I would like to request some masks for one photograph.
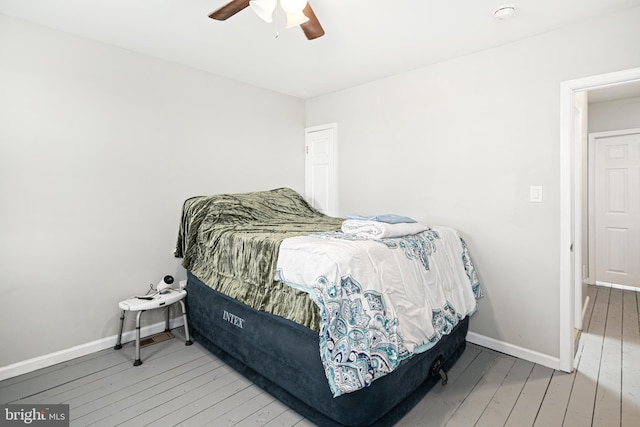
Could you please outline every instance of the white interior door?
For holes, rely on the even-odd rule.
[[[640,287],[640,128],[635,130],[594,134],[595,190],[594,204],[595,210],[595,236],[596,282]]]
[[[305,129],[305,197],[310,204],[324,214],[337,217],[337,169],[336,164],[337,124],[334,123]]]

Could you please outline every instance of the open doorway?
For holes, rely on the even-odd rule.
[[[575,106],[576,93],[607,88],[620,88],[624,85],[640,81],[640,68],[566,81],[561,84],[560,159],[560,274],[560,337],[559,368],[570,373],[574,368],[574,346],[576,319],[577,311],[582,304],[583,264],[583,209],[584,191],[583,178],[586,172],[583,159],[584,153],[581,139],[577,134],[580,111]]]
[[[621,109],[616,100],[594,104],[594,114],[598,115],[612,105],[616,116],[626,118],[626,122],[609,124],[603,128],[592,127],[589,133],[589,157],[588,168],[589,172],[588,211],[589,215],[588,245],[582,260],[587,260],[588,273],[586,276],[590,284],[613,287],[638,291],[640,287],[640,244],[640,130],[640,93],[632,98],[627,98]]]

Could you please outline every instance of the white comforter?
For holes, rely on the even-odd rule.
[[[331,390],[335,397],[367,386],[376,379],[392,371],[404,359],[411,355],[431,348],[463,318],[476,310],[476,298],[480,294],[477,278],[466,247],[456,231],[446,227],[433,227],[419,234],[389,239],[365,239],[337,232],[285,239],[280,247],[277,269],[277,279],[309,293],[321,310],[320,352]]]

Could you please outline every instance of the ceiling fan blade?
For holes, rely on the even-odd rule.
[[[322,36],[325,34],[324,30],[309,3],[308,2],[306,6],[303,11],[303,12],[310,20],[300,25],[308,40],[312,40]]]
[[[223,21],[229,18],[249,6],[249,0],[232,0],[232,1],[213,12],[209,16],[210,18],[218,20]]]

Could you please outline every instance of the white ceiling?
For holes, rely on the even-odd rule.
[[[248,8],[226,21],[220,22],[208,18],[208,14],[229,0],[0,0],[0,12],[57,29],[252,84],[257,86],[303,98],[309,98],[364,83],[401,72],[508,43],[596,16],[640,5],[640,0],[513,0],[517,12],[510,19],[499,21],[493,18],[493,11],[508,1],[494,0],[398,0],[386,1],[364,0],[311,0],[311,4],[326,32],[325,36],[309,42],[299,28],[283,29],[281,13],[270,25],[261,20]]]

